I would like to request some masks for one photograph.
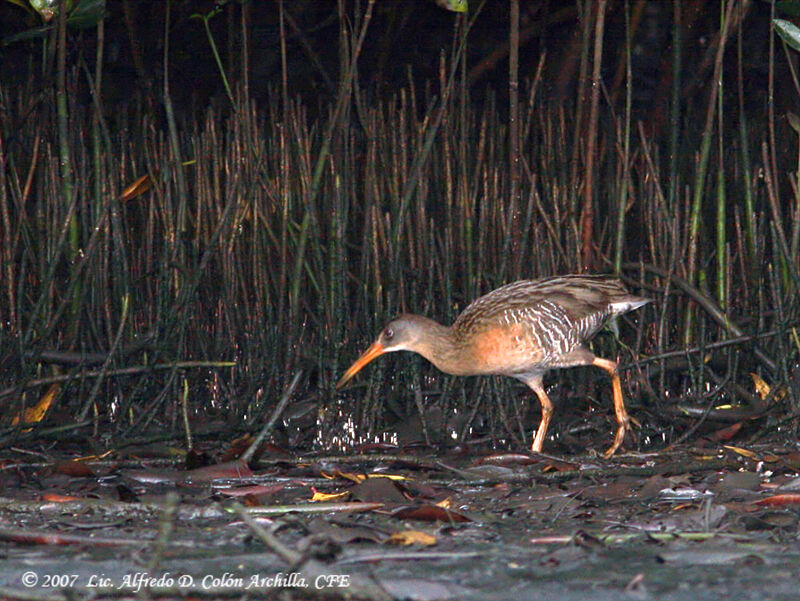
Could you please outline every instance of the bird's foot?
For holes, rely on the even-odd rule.
[[[638,427],[640,424],[626,415],[624,419],[619,425],[612,445],[604,454],[604,458],[610,458],[619,449],[623,442],[626,434],[631,428],[630,424],[632,420]]]

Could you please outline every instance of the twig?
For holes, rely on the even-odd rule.
[[[675,440],[666,448],[675,447],[689,438],[705,421],[711,413],[714,406],[718,402],[717,395],[724,387],[731,378],[729,373],[720,383],[718,383],[715,389],[706,394],[709,401],[702,415],[697,419],[693,425],[686,430]]]
[[[229,361],[183,361],[152,365],[134,366],[107,371],[95,370],[78,374],[68,374],[30,380],[21,386],[15,386],[0,390],[0,398],[11,395],[22,390],[50,384],[103,376],[110,377],[134,375],[150,371],[157,371],[175,369],[200,368],[216,368],[235,367],[237,362]]]
[[[8,443],[5,439],[6,434],[17,431],[24,426],[24,431],[19,433],[13,437],[13,441],[18,441],[33,438],[40,439],[50,435],[78,429],[92,425],[91,419],[86,421],[63,425],[45,428],[39,428],[37,424],[23,424],[0,430],[0,449]],[[5,469],[5,465],[0,470]]]
[[[703,347],[695,347],[688,349],[669,351],[655,355],[651,355],[638,360],[634,363],[627,364],[619,366],[620,371],[631,368],[635,366],[659,361],[676,357],[684,357],[688,355],[740,344],[778,335],[782,332],[775,330],[771,330],[759,334],[739,336],[716,342],[704,345]]]
[[[249,463],[260,446],[267,434],[271,432],[280,416],[283,412],[297,385],[304,370],[300,369],[296,373],[288,387],[284,393],[278,404],[273,411],[269,419],[252,443],[241,457],[245,463]]]
[[[0,528],[0,540],[10,542],[30,544],[39,544],[49,546],[78,544],[84,546],[99,547],[142,546],[149,545],[155,541],[145,539],[140,536],[135,538],[109,537],[104,537],[85,535],[79,535],[62,532],[20,528]],[[187,547],[195,547],[194,541],[170,541],[171,545]]]
[[[289,564],[293,566],[297,566],[302,558],[301,554],[285,546],[276,536],[256,522],[253,517],[249,514],[246,508],[240,504],[235,502],[230,505],[231,508],[240,518],[256,535],[267,547]]]
[[[287,562],[292,567],[287,571],[302,571],[310,582],[314,582],[318,577],[330,574],[330,568],[318,561],[313,559],[304,560],[304,555],[286,546],[275,536],[255,521],[244,507],[236,502],[230,506],[242,520],[246,524],[250,527],[259,539],[271,550]],[[351,599],[367,599],[377,601],[393,601],[393,597],[371,577],[359,574],[351,574],[348,588],[346,590],[346,598]],[[330,597],[341,598],[341,593],[335,589],[323,588],[315,592],[321,597]]]
[[[359,454],[355,455],[339,456],[334,455],[322,456],[307,455],[295,457],[291,457],[262,460],[258,464],[263,465],[294,463],[298,464],[321,463],[338,463],[342,464],[363,463],[369,464],[384,463],[397,463],[421,469],[438,469],[438,463],[434,460],[426,459],[410,455],[396,454]]]

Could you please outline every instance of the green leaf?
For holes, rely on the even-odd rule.
[[[107,16],[106,11],[106,0],[79,0],[74,9],[68,14],[67,25],[72,28],[82,29],[94,27]],[[0,39],[0,43],[4,46],[21,41],[43,37],[55,25],[51,23],[43,26],[29,29]],[[37,9],[46,10],[47,5],[57,8],[57,0],[31,0],[30,5]],[[40,13],[45,21],[50,21],[55,13],[47,18],[44,13]],[[70,0],[68,6],[73,5]]]
[[[73,11],[68,16],[67,22],[69,26],[80,29],[94,27],[105,18],[106,14],[105,8],[106,4],[105,0],[80,0]]]
[[[779,19],[773,19],[773,26],[778,34],[790,47],[799,52],[800,52],[800,28],[787,20]]]
[[[30,13],[32,12],[31,9],[30,5],[27,1],[23,0],[7,0],[7,1],[20,7]]]
[[[468,0],[436,0],[437,5],[445,9],[453,12],[457,12],[466,13],[468,10]]]
[[[796,133],[800,134],[800,118],[796,115],[790,111],[786,114],[790,126],[794,129]]]
[[[19,33],[8,36],[2,38],[2,45],[6,46],[16,42],[43,37],[50,30],[54,28],[53,24],[40,27],[28,29]]]
[[[58,0],[30,0],[30,4],[41,16],[45,22],[49,22],[52,18],[58,14]],[[69,9],[69,2],[66,7]]]

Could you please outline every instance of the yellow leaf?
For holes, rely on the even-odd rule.
[[[334,469],[332,474],[328,474],[322,471],[321,474],[324,478],[329,479],[341,478],[349,480],[357,484],[363,482],[367,477],[361,474],[347,472],[343,472],[337,469]]]
[[[438,540],[434,536],[422,531],[406,530],[399,532],[395,532],[388,538],[386,542],[391,544],[408,545],[417,544],[415,545],[431,546],[437,544]]]
[[[114,449],[110,449],[105,452],[101,454],[90,455],[76,458],[75,457],[72,461],[80,462],[101,460],[105,458],[114,453]]]
[[[47,392],[43,395],[39,402],[33,407],[25,409],[22,419],[22,423],[38,423],[43,419],[52,402],[61,390],[61,385],[56,383],[51,385]],[[16,425],[20,423],[20,414],[18,413],[12,420],[11,424]]]
[[[436,4],[442,8],[446,10],[459,13],[466,13],[468,10],[468,0],[436,0]]]
[[[452,504],[450,498],[448,497],[437,503],[435,504],[438,506],[446,509],[450,509]]]
[[[752,451],[742,448],[734,446],[728,445],[723,445],[723,447],[743,456],[749,458],[756,459],[758,455]]]
[[[751,377],[754,383],[755,390],[762,400],[766,399],[770,392],[770,387],[757,373],[751,372]]]
[[[348,490],[340,493],[324,493],[314,490],[312,498],[310,500],[313,502],[325,502],[338,500],[342,499],[350,494]]]

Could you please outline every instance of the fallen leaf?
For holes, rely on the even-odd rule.
[[[723,447],[745,457],[753,459],[757,459],[757,454],[754,452],[743,448],[730,445],[723,445]]]
[[[770,385],[763,380],[758,374],[751,372],[751,378],[753,379],[755,390],[762,400],[765,400],[770,395],[771,389]],[[773,395],[773,401],[776,402],[781,400],[786,396],[787,392],[786,387],[782,386],[777,389]]]
[[[280,483],[271,486],[263,485],[239,486],[235,487],[215,486],[214,491],[222,495],[232,497],[256,496],[263,495],[272,495],[282,490],[286,484]]]
[[[519,453],[502,453],[488,456],[477,460],[473,463],[474,466],[479,465],[493,465],[505,467],[522,466],[539,463],[541,459],[527,454]]]
[[[416,545],[429,546],[436,545],[438,541],[437,541],[436,537],[425,532],[412,530],[407,530],[393,533],[385,542],[389,544],[410,545]]]
[[[47,391],[34,407],[26,408],[22,416],[22,423],[37,423],[42,420],[50,407],[53,401],[61,390],[61,385],[56,383],[51,385]],[[20,424],[20,415],[19,413],[13,417],[11,424],[12,426]]]
[[[94,477],[95,475],[87,464],[72,460],[74,461],[66,461],[57,463],[54,467],[54,472],[57,473],[74,477]]]
[[[346,491],[338,493],[325,493],[318,491],[312,487],[313,496],[309,501],[316,502],[324,502],[341,499],[349,495],[351,491]]]
[[[241,461],[233,461],[199,468],[188,471],[185,475],[185,482],[189,483],[194,482],[206,482],[218,479],[231,479],[248,478],[254,475],[246,463]]]
[[[350,489],[354,499],[366,502],[378,502],[386,504],[392,504],[407,503],[408,499],[403,494],[396,483],[391,480],[380,478],[368,479],[358,484]]]
[[[414,519],[424,521],[463,522],[468,522],[472,521],[469,517],[451,510],[436,505],[426,504],[419,504],[421,505],[405,506],[396,509],[390,513],[391,516],[400,519]]]
[[[135,198],[147,192],[152,186],[152,182],[149,173],[138,178],[132,183],[124,189],[119,198],[119,202],[126,202]]]
[[[359,525],[334,523],[322,518],[314,518],[309,522],[307,526],[312,536],[317,536],[322,535],[328,539],[340,544],[347,544],[356,541],[366,541],[378,543],[385,541],[388,534],[374,527]]]
[[[770,386],[757,374],[751,371],[750,375],[753,381],[755,390],[762,400],[766,399],[770,392]]]
[[[742,422],[737,422],[725,428],[713,432],[707,435],[707,438],[712,441],[717,442],[727,441],[733,438],[738,433],[742,426]]]
[[[796,505],[800,505],[800,494],[782,494],[778,495],[775,495],[758,500],[754,502],[756,505],[765,506],[777,506]]]
[[[43,493],[40,498],[44,501],[56,503],[63,503],[77,501],[83,500],[79,497],[65,495],[54,493]]]
[[[357,484],[359,484],[365,480],[366,480],[367,476],[360,474],[349,472],[343,472],[335,468],[331,474],[324,472],[320,472],[322,477],[329,479],[334,479],[338,477],[351,481]]]

